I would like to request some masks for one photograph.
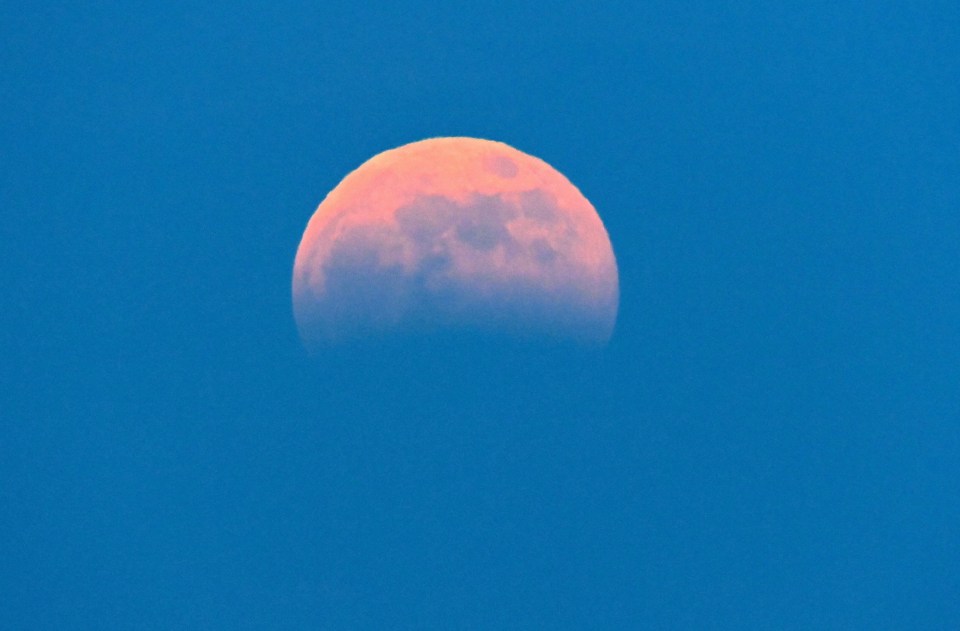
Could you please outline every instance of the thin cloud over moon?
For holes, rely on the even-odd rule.
[[[467,138],[439,138],[414,143],[377,155],[351,174],[327,196],[309,222],[295,260],[293,282],[294,313],[303,340],[310,348],[369,336],[461,329],[524,337],[548,337],[591,344],[604,343],[612,333],[618,306],[618,276],[610,240],[594,208],[566,178],[542,161],[497,142]]]

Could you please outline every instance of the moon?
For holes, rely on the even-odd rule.
[[[618,269],[609,236],[595,208],[569,180],[545,162],[501,142],[463,137],[442,137],[411,143],[376,155],[344,178],[324,199],[308,222],[294,260],[292,294],[295,320],[303,343],[310,351],[349,341],[431,332],[471,331],[510,337],[569,341],[588,346],[604,345],[613,334],[619,303]]]

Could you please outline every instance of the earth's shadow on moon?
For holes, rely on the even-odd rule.
[[[308,361],[318,401],[327,403],[330,410],[352,410],[373,423],[448,422],[452,419],[470,417],[481,422],[518,421],[533,427],[565,419],[603,416],[611,399],[608,354],[604,349],[541,339],[520,340],[482,332],[468,333],[457,331],[375,339],[328,347],[314,353]]]

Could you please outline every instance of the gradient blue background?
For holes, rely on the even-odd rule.
[[[960,629],[960,3],[832,1],[791,4],[763,2],[537,3],[231,3],[4,3],[0,8],[0,350],[0,626],[7,628],[369,628]],[[364,374],[362,366],[312,365],[301,351],[290,311],[289,282],[295,247],[313,209],[342,176],[378,151],[437,134],[499,139],[553,163],[591,199],[608,227],[620,265],[622,305],[616,336],[603,356],[570,366],[537,356],[499,377],[485,372],[479,382],[427,362],[417,375]]]

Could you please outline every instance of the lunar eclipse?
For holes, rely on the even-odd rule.
[[[451,136],[414,142],[376,155],[347,176],[326,197],[310,219],[295,257],[292,287],[294,315],[302,341],[310,351],[355,340],[434,332],[476,331],[510,338],[551,339],[591,346],[605,345],[614,331],[619,299],[618,271],[610,239],[595,208],[568,179],[545,162],[500,142]]]

